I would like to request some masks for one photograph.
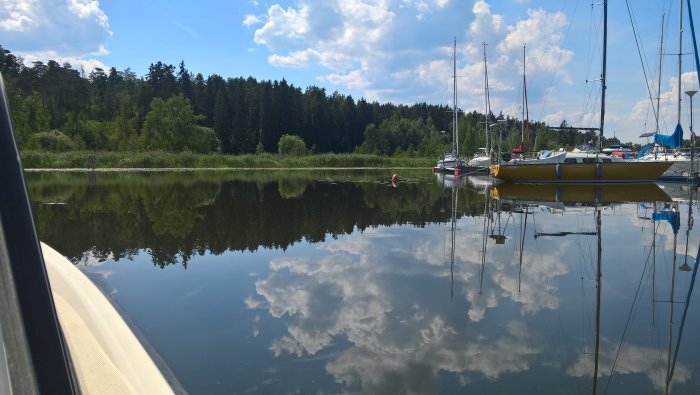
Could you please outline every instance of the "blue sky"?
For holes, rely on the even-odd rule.
[[[522,47],[526,44],[527,85],[530,119],[558,125],[564,120],[573,126],[596,127],[599,119],[601,24],[602,8],[599,1],[549,0],[299,0],[241,1],[203,0],[199,2],[111,0],[3,0],[0,4],[0,45],[29,62],[52,59],[86,69],[115,67],[121,71],[128,67],[142,77],[150,64],[159,61],[176,65],[182,60],[191,72],[227,77],[252,76],[260,80],[285,80],[303,89],[311,85],[373,101],[411,104],[417,102],[451,105],[451,50],[453,38],[457,40],[459,106],[466,111],[484,111],[483,41],[486,45],[492,111],[522,118]],[[645,142],[637,136],[656,127],[630,17],[635,23],[652,97],[656,98],[662,14],[666,22],[661,87],[661,130],[671,132],[677,120],[677,60],[678,46],[678,0],[618,0],[609,2],[608,67],[605,134],[625,141]],[[682,91],[699,90],[692,55],[683,55]],[[686,15],[684,15],[683,53],[693,52]],[[689,129],[689,102],[683,94],[681,119],[685,129]],[[692,11],[699,24],[697,5]]]

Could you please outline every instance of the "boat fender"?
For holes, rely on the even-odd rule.
[[[393,174],[393,176],[391,178],[391,183],[394,188],[398,187],[399,181],[398,176],[397,174]]]
[[[559,187],[558,186],[555,190],[555,202],[560,202],[561,200],[561,191]]]
[[[596,164],[596,174],[598,178],[601,178],[603,175],[603,169],[602,162],[601,164],[600,162]]]
[[[562,165],[561,163],[557,163],[555,167],[555,174],[557,178],[560,178],[562,175]]]
[[[461,174],[461,170],[458,168],[457,167],[454,171],[454,175],[456,176],[460,176]]]
[[[596,191],[595,198],[595,202],[596,204],[600,204],[602,201],[602,195],[603,193],[601,188],[598,188]]]

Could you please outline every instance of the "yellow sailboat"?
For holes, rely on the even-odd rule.
[[[549,158],[522,160],[516,160],[491,166],[490,171],[491,176],[504,181],[536,183],[564,183],[568,182],[577,183],[585,182],[592,183],[612,183],[653,181],[662,175],[672,164],[668,162],[648,162],[630,161],[615,157],[592,153],[579,153],[565,152]]]
[[[604,125],[606,81],[607,29],[607,2],[604,2],[602,63],[601,82],[601,99],[599,137],[597,152],[558,152],[553,155],[542,156],[536,159],[529,159],[515,160],[490,166],[490,175],[501,180],[513,182],[538,183],[560,183],[564,182],[583,183],[611,183],[652,181],[659,178],[673,163],[635,161],[602,154],[602,141]]]

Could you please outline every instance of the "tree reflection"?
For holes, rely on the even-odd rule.
[[[319,181],[337,179],[339,175],[319,172],[236,172],[212,172],[122,173],[100,173],[88,179],[81,173],[28,173],[26,178],[40,238],[73,260],[78,261],[88,256],[119,259],[132,257],[135,251],[148,250],[154,263],[162,267],[179,262],[186,265],[192,256],[208,251],[219,254],[229,250],[254,251],[260,248],[284,249],[303,240],[317,242],[373,227],[396,224],[411,224],[418,226],[447,220],[446,214],[440,210],[442,190],[431,183],[404,183],[398,188],[391,188],[385,174],[378,172],[343,172],[341,181]],[[478,207],[482,205],[483,195],[464,193],[462,207]],[[467,215],[477,215],[478,211],[467,211]]]

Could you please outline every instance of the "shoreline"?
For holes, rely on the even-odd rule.
[[[326,171],[371,170],[431,170],[430,168],[420,167],[323,167],[319,168],[303,167],[257,167],[235,168],[222,167],[206,168],[179,168],[176,167],[172,168],[98,168],[94,169],[82,168],[26,168],[22,170],[25,172],[122,172],[167,172],[171,171],[176,172],[180,171],[184,172],[197,171],[259,171],[263,170],[280,171]]]

